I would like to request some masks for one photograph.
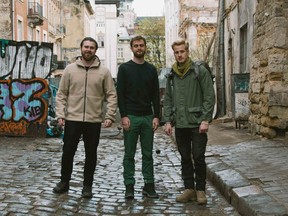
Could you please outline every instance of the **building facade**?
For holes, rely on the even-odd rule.
[[[117,45],[117,65],[120,66],[120,64],[121,64],[128,61],[132,59],[132,53],[130,47],[130,41],[133,34],[129,34],[129,32],[127,28],[125,27],[119,27],[118,30],[117,36],[118,40]]]
[[[1,1],[0,4],[0,12],[2,16],[0,22],[0,39],[7,39],[12,40],[14,37],[13,27],[12,10],[12,5],[14,5],[13,1]]]
[[[253,33],[253,40],[252,55],[250,69],[250,87],[249,92],[250,108],[251,114],[249,120],[251,132],[254,134],[259,134],[266,137],[271,138],[278,136],[287,136],[288,126],[288,40],[288,32],[287,28],[288,24],[288,4],[287,0],[280,0],[276,2],[271,0],[267,0],[263,1],[258,1],[254,18],[255,27]]]
[[[236,122],[236,126],[244,122],[248,125],[252,134],[257,134],[268,138],[272,138],[285,135],[288,129],[288,96],[287,92],[288,82],[288,65],[287,61],[288,55],[288,34],[287,29],[288,15],[287,17],[288,3],[286,0],[282,0],[277,2],[271,0],[257,1],[241,0],[243,1],[231,0],[225,1],[221,0],[219,7],[219,15],[217,41],[214,57],[215,57],[214,66],[216,73],[218,107],[219,115],[232,117]]]
[[[0,38],[3,39],[18,41],[29,41],[48,42],[48,19],[47,21],[48,13],[48,0],[22,0],[20,1],[1,1],[0,5],[3,12],[3,17],[0,22]]]
[[[133,8],[133,0],[120,0],[119,14],[118,21],[120,27],[125,27],[128,29],[132,29],[134,28],[135,18],[136,20],[136,15]]]
[[[48,28],[49,34],[48,41],[49,43],[53,43],[53,51],[57,61],[63,61],[62,50],[62,42],[65,37],[66,31],[65,25],[63,23],[62,4],[63,4],[61,0],[51,0],[49,1],[48,2]]]
[[[195,1],[183,0],[176,1],[170,0],[165,0],[165,27],[166,49],[166,65],[171,65],[174,61],[173,53],[171,48],[171,44],[176,40],[181,38],[187,40],[190,45],[191,57],[194,59],[211,61],[212,53],[212,45],[210,48],[208,44],[213,44],[214,36],[217,26],[218,0],[210,0],[206,1],[196,0]]]
[[[85,0],[74,1],[70,0],[61,0],[62,8],[62,18],[61,16],[62,23],[65,27],[65,36],[62,40],[62,57],[64,61],[70,62],[74,61],[77,57],[81,55],[80,49],[80,44],[82,40],[85,36],[90,36],[90,22],[94,13],[94,11],[89,1]]]
[[[166,56],[166,64],[168,68],[169,66],[173,64],[175,59],[174,58],[173,52],[171,48],[171,44],[175,41],[179,39],[179,32],[180,22],[181,22],[179,18],[180,10],[180,6],[178,1],[169,0],[165,0],[164,8],[165,14],[165,36],[166,44],[165,42]]]
[[[109,68],[114,79],[117,75],[117,30],[118,26],[117,17],[119,13],[118,10],[119,4],[119,0],[101,1],[95,0],[93,6],[95,13],[92,21],[90,26],[91,30],[91,35],[95,38],[97,42],[99,47],[97,51],[97,55],[100,59],[102,64]]]
[[[117,40],[118,38],[117,47],[117,66],[118,66],[123,63],[129,61],[132,57],[132,53],[130,47],[130,41],[131,39],[134,35],[136,15],[133,8],[133,0],[120,0],[119,14],[118,21]]]
[[[254,25],[254,17],[256,10],[256,5],[255,1],[241,1],[229,0],[224,4],[223,0],[219,8],[219,16],[217,42],[215,53],[216,56],[213,67],[216,74],[217,93],[218,103],[217,109],[219,116],[227,116],[234,119],[236,122],[247,122],[250,115],[248,95],[249,87],[250,67],[251,63],[249,60],[252,56],[253,37]],[[221,23],[220,17],[224,17]]]

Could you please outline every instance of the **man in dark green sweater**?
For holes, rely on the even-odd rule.
[[[117,77],[117,88],[118,102],[124,134],[124,142],[125,150],[123,163],[124,169],[123,177],[126,188],[125,199],[134,199],[134,188],[135,180],[134,176],[135,172],[135,160],[134,160],[138,138],[140,137],[141,150],[142,154],[142,172],[145,184],[142,193],[147,196],[153,198],[158,198],[154,185],[154,172],[152,150],[153,152],[153,145],[154,131],[158,128],[159,122],[160,105],[158,76],[156,68],[151,64],[145,61],[144,58],[146,51],[146,40],[141,36],[136,36],[130,40],[130,47],[133,53],[133,59],[120,65]]]

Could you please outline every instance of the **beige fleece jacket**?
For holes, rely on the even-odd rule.
[[[115,121],[117,105],[117,96],[114,83],[110,72],[106,67],[102,66],[98,58],[97,57],[92,65],[87,70],[80,59],[66,67],[60,81],[59,88],[56,97],[56,117],[57,119],[61,118],[66,120],[88,122],[94,123],[103,121],[103,118]],[[104,115],[103,105],[106,101],[106,112]]]

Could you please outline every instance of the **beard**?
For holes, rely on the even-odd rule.
[[[138,58],[143,58],[144,57],[146,52],[144,51],[135,51],[134,50],[133,55]]]
[[[93,52],[82,52],[81,55],[82,53],[82,58],[86,61],[90,61],[94,59],[95,55],[93,54],[91,53]]]

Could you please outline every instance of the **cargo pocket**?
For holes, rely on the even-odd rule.
[[[189,108],[188,109],[188,113],[187,115],[188,119],[187,119],[189,124],[200,124],[202,120],[201,121],[202,112],[202,108],[200,107],[191,107]]]

